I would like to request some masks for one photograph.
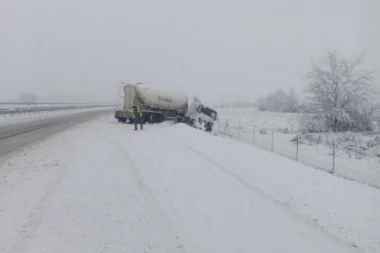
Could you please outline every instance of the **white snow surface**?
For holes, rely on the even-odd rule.
[[[206,133],[181,124],[146,125],[144,131],[133,131],[133,126],[118,123],[109,116],[83,124],[28,147],[0,162],[0,252],[68,252],[72,253],[89,252],[185,252],[189,253],[274,252],[288,253],[303,252],[380,252],[380,190],[336,177],[256,147]]]

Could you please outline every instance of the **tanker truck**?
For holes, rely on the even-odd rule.
[[[122,109],[115,111],[115,117],[119,122],[126,123],[133,123],[132,109],[133,105],[139,107],[143,113],[143,119],[144,123],[159,123],[169,119],[174,120],[177,122],[182,122],[194,127],[203,128],[207,131],[211,132],[214,123],[217,119],[217,112],[211,108],[206,106],[196,97],[189,107],[188,103],[190,101],[187,96],[178,91],[161,89],[148,86],[141,82],[137,82],[135,83],[129,83],[122,86],[123,100]]]

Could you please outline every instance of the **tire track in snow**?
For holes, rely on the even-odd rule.
[[[164,249],[164,253],[186,253],[185,247],[179,236],[175,232],[170,225],[170,223],[164,211],[156,199],[152,191],[147,184],[143,176],[127,153],[126,155],[127,156],[126,160],[130,166],[128,166],[133,174],[139,189],[140,189],[141,193],[145,200],[147,206],[146,208],[150,214],[150,218],[152,222],[156,227],[159,232],[159,236],[161,243],[161,249]],[[119,150],[122,150],[121,146]]]
[[[51,181],[48,184],[34,209],[29,215],[26,221],[20,229],[18,235],[10,244],[8,248],[7,252],[12,253],[18,253],[27,252],[27,247],[30,241],[34,238],[35,234],[43,219],[47,209],[52,201],[55,194],[63,178],[63,174],[65,170],[65,166],[60,166],[57,163],[52,166],[58,166],[57,170],[55,171]]]
[[[361,250],[357,248],[357,246],[351,243],[346,241],[339,237],[330,233],[324,229],[324,227],[317,224],[313,222],[305,217],[299,215],[290,209],[289,208],[286,202],[282,202],[275,199],[270,195],[264,192],[244,179],[233,173],[223,166],[218,163],[212,159],[204,155],[200,152],[189,145],[183,142],[177,138],[166,131],[165,132],[166,134],[186,148],[202,158],[212,165],[217,168],[221,171],[229,176],[249,190],[254,192],[268,201],[278,206],[286,213],[293,218],[300,221],[309,226],[313,227],[322,235],[326,237],[334,240],[339,243],[344,244],[351,247],[361,253]]]
[[[46,211],[51,203],[56,192],[63,178],[66,166],[66,164],[55,163],[46,166],[52,166],[55,170],[44,190],[36,205],[26,218],[26,220],[19,230],[16,237],[5,246],[6,252],[12,253],[17,252],[19,253],[26,252],[30,241],[34,238],[36,232],[44,218]],[[54,134],[59,133],[77,124],[91,120],[106,113],[108,111],[98,111],[94,112],[87,112],[74,115],[70,115],[60,118],[46,119],[41,126],[41,122],[33,122],[30,124],[34,127],[29,127],[27,131],[15,131],[15,134],[8,138],[2,140],[1,144],[7,144],[11,147],[10,151],[6,149],[5,152],[11,152],[14,147],[13,142],[19,142],[17,148],[22,148],[26,144],[25,148],[29,147],[26,145],[31,145],[31,142],[46,138]],[[12,129],[13,126],[1,128],[2,129]],[[0,158],[3,153],[0,147]],[[45,166],[39,170],[46,170]],[[3,148],[8,148],[7,145]],[[1,158],[7,158],[5,156]]]

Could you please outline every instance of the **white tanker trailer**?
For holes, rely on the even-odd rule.
[[[217,112],[214,110],[202,104],[199,99],[194,99],[190,106],[187,105],[189,100],[187,96],[177,91],[167,90],[150,87],[141,83],[129,83],[123,87],[124,98],[122,110],[115,110],[115,118],[120,122],[126,122],[133,123],[132,110],[132,106],[137,106],[142,110],[144,123],[159,123],[169,119],[174,119],[179,122],[183,122],[195,127],[202,125],[205,127],[206,131],[211,131],[214,123],[217,118]]]

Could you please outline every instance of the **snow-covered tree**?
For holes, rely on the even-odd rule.
[[[323,115],[329,128],[336,132],[348,130],[370,130],[364,128],[370,128],[369,124],[363,124],[364,119],[368,116],[368,111],[373,100],[376,99],[376,90],[373,84],[374,77],[372,72],[362,71],[360,68],[363,62],[363,58],[359,57],[353,60],[348,60],[340,56],[334,51],[328,51],[325,55],[323,61],[319,64],[313,60],[311,71],[307,73],[308,85],[306,91],[309,95],[308,99],[313,112]]]

